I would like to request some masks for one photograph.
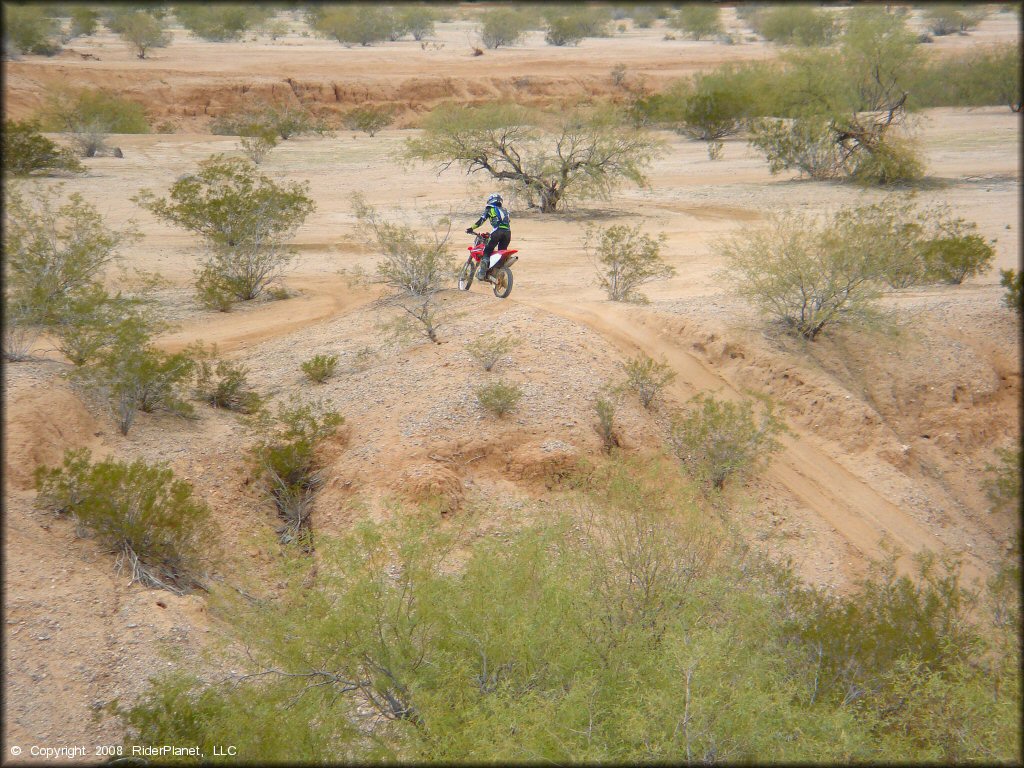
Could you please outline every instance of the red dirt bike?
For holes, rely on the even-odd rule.
[[[502,299],[507,297],[511,292],[513,284],[513,277],[510,267],[518,260],[516,248],[496,251],[490,255],[490,264],[484,280],[492,284],[494,295]],[[472,283],[490,233],[475,233],[475,241],[473,245],[468,247],[470,255],[460,271],[458,284],[460,290],[469,290]]]

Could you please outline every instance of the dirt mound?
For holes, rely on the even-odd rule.
[[[60,465],[65,450],[87,447],[95,452],[102,442],[97,438],[102,428],[77,396],[65,385],[56,384],[43,390],[27,389],[18,394],[9,394],[4,425],[4,477],[15,489],[24,490],[34,487],[33,472],[40,463],[51,466]]]

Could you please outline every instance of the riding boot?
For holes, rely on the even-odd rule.
[[[478,280],[484,280],[487,274],[489,261],[489,257],[482,256],[480,262],[478,271],[476,276]]]

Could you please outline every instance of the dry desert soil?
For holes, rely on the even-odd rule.
[[[543,509],[551,475],[578,458],[601,454],[592,402],[602,387],[619,376],[623,361],[642,352],[667,362],[677,374],[661,406],[649,412],[627,397],[617,413],[625,451],[657,449],[668,410],[700,392],[735,399],[754,391],[773,398],[791,431],[766,473],[733,492],[735,523],[749,541],[773,557],[790,558],[806,581],[844,590],[888,540],[908,556],[923,550],[960,556],[967,579],[982,580],[1005,555],[1020,526],[1015,513],[992,513],[980,483],[997,449],[1019,444],[1020,346],[1018,318],[1003,304],[998,269],[1019,267],[1021,117],[1005,107],[927,110],[910,127],[924,151],[929,181],[917,193],[922,204],[945,203],[997,243],[994,269],[959,286],[938,285],[896,292],[885,300],[900,320],[897,333],[838,328],[813,343],[797,343],[773,332],[720,279],[719,239],[755,226],[781,207],[820,212],[881,199],[885,193],[770,174],[765,161],[740,138],[726,141],[721,159],[711,161],[703,144],[663,131],[667,148],[650,169],[647,188],[622,187],[608,200],[582,202],[566,214],[542,215],[512,205],[514,244],[520,251],[512,295],[499,301],[483,285],[442,295],[456,316],[441,332],[441,342],[392,343],[380,331],[383,311],[375,291],[350,287],[339,270],[374,267],[378,257],[357,238],[350,195],[358,191],[392,221],[453,213],[457,232],[474,220],[490,187],[484,179],[400,161],[416,120],[443,100],[477,104],[501,98],[546,106],[622,96],[611,70],[624,64],[626,86],[660,88],[673,79],[720,63],[778,56],[779,48],[747,39],[732,9],[724,9],[740,45],[666,38],[663,23],[555,49],[534,31],[519,45],[472,56],[473,22],[464,19],[440,24],[429,46],[409,40],[351,49],[306,34],[297,15],[287,36],[210,44],[175,28],[173,43],[140,61],[107,31],[72,41],[61,55],[4,61],[6,116],[28,117],[54,83],[111,88],[146,105],[153,123],[168,132],[112,137],[125,156],[87,159],[87,175],[30,182],[86,195],[112,226],[134,221],[145,236],[123,252],[128,265],[164,275],[159,305],[178,326],[158,341],[168,351],[201,339],[248,366],[252,383],[274,400],[295,392],[327,399],[346,419],[326,450],[327,482],[312,512],[316,531],[341,532],[363,516],[384,519],[391,499],[440,494],[446,502],[445,524],[468,508],[491,509],[480,530],[497,529]],[[216,673],[202,654],[220,630],[201,593],[181,596],[128,584],[115,570],[113,557],[34,505],[33,468],[58,463],[65,449],[89,446],[95,455],[166,462],[212,506],[225,553],[256,568],[274,555],[251,547],[251,540],[273,530],[274,514],[252,489],[243,451],[252,438],[233,414],[204,408],[193,422],[144,413],[124,438],[105,409],[62,377],[71,366],[42,340],[35,360],[4,367],[4,743],[61,746],[120,742],[120,722],[98,712],[111,699],[131,700],[158,669],[188,663]],[[202,309],[192,296],[191,275],[203,252],[193,236],[159,221],[130,200],[142,188],[161,193],[211,153],[239,154],[237,138],[207,133],[209,119],[251,99],[292,99],[329,118],[365,102],[395,107],[399,120],[374,137],[348,132],[283,141],[260,167],[275,178],[308,182],[317,207],[294,238],[298,255],[284,281],[293,297],[219,313]],[[663,253],[678,273],[646,287],[649,305],[616,304],[605,300],[581,241],[587,227],[632,223],[667,237]],[[1016,14],[994,12],[970,35],[937,39],[932,49],[948,53],[1020,38]],[[520,344],[488,375],[469,357],[464,344],[487,326],[512,334]],[[474,398],[475,386],[500,377],[521,386],[520,406],[502,421],[484,414]],[[319,386],[306,382],[299,365],[319,353],[338,355],[346,372]],[[456,235],[450,247],[454,262],[466,244]]]

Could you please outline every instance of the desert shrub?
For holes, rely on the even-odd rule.
[[[249,371],[243,363],[224,359],[219,357],[216,345],[207,350],[201,343],[195,343],[186,351],[194,363],[195,385],[194,394],[200,400],[216,408],[221,408],[245,414],[256,413],[262,407],[262,398],[251,386],[248,381]]]
[[[510,334],[499,336],[493,331],[489,331],[467,343],[466,348],[471,357],[482,366],[485,371],[491,371],[498,361],[512,350],[517,345],[517,339]]]
[[[107,348],[116,341],[118,329],[123,322],[138,323],[147,336],[164,327],[142,304],[141,299],[111,294],[100,284],[92,284],[73,294],[63,301],[47,324],[47,329],[55,338],[57,348],[73,365],[80,367],[92,362]]]
[[[31,121],[15,121],[5,120],[3,134],[3,172],[12,176],[26,176],[36,174],[51,174],[57,172],[81,173],[87,170],[71,151],[59,147],[51,140],[41,135],[38,123]]]
[[[574,46],[587,37],[607,37],[607,28],[611,19],[608,7],[598,6],[582,7],[553,5],[543,8],[545,23],[545,42],[557,46]]]
[[[344,115],[343,123],[346,128],[354,131],[358,130],[366,133],[372,137],[380,130],[391,124],[394,118],[389,108],[370,105],[365,107],[359,107],[351,110]]]
[[[31,310],[38,323],[49,324],[57,320],[65,305],[96,285],[107,267],[118,262],[118,249],[138,236],[131,228],[115,231],[106,225],[97,210],[78,193],[71,195],[66,202],[58,206],[59,189],[53,192],[39,190],[27,195],[17,188],[9,189],[5,200],[3,238],[5,262],[5,295],[19,300]]]
[[[97,28],[100,15],[98,11],[91,7],[83,5],[75,5],[70,9],[71,23],[71,33],[72,37],[85,36],[90,36],[94,34]]]
[[[515,45],[531,26],[531,17],[520,9],[511,7],[496,7],[484,11],[480,17],[480,38],[486,48],[493,49]]]
[[[353,4],[345,6],[336,6],[326,10],[314,27],[322,36],[335,39],[340,43],[347,46],[355,44],[367,46],[390,38],[395,26],[395,20],[387,10],[379,6],[359,4]]]
[[[1021,499],[1021,477],[1022,469],[1020,448],[1016,450],[1000,448],[995,450],[998,460],[997,464],[986,463],[985,471],[988,476],[983,482],[983,487],[993,510],[998,511],[1019,511]]]
[[[81,126],[91,124],[98,124],[105,132],[133,134],[150,132],[150,125],[143,105],[108,90],[84,88],[57,88],[49,91],[39,116],[43,128],[50,131],[73,132]]]
[[[400,5],[395,12],[396,25],[406,33],[411,34],[414,40],[421,41],[433,34],[438,15],[437,11],[432,6],[425,4]]]
[[[87,449],[65,452],[62,467],[56,468],[38,467],[35,474],[38,504],[55,512],[72,516],[80,526],[90,531],[104,547],[117,554],[117,568],[145,586],[167,589],[181,595],[193,582],[199,566],[199,556],[209,523],[209,509],[202,501],[194,498],[192,485],[174,478],[172,470],[163,462],[150,466],[140,459],[129,464],[111,459],[93,462]]]
[[[986,16],[986,10],[978,5],[969,6],[944,3],[936,3],[925,9],[922,19],[929,32],[937,37],[957,33],[965,34],[968,30],[977,26]]]
[[[276,134],[266,130],[258,135],[250,136],[244,135],[239,137],[239,146],[243,152],[254,164],[259,165],[273,149],[278,143]]]
[[[658,362],[641,352],[638,356],[622,364],[625,375],[625,379],[618,389],[634,391],[641,403],[645,409],[650,409],[660,393],[677,375],[666,362]]]
[[[122,319],[109,333],[109,340],[92,363],[75,371],[76,377],[107,403],[122,434],[127,436],[138,412],[151,413],[160,410],[181,417],[193,417],[194,409],[184,398],[183,387],[193,374],[195,363],[186,352],[167,354],[149,344],[149,329],[144,320],[133,315]]]
[[[926,212],[919,212],[911,200],[890,196],[878,203],[842,209],[835,213],[830,228],[824,235],[829,248],[845,248],[851,252],[891,288],[903,288],[926,282],[927,272],[923,251],[931,216]]]
[[[255,475],[260,481],[265,492],[275,503],[282,525],[277,531],[284,544],[297,540],[308,546],[308,517],[312,500],[323,483],[322,469],[316,458],[316,447],[333,434],[344,421],[343,417],[320,401],[304,403],[293,397],[286,403],[279,403],[275,417],[271,418],[264,413],[254,423],[261,438],[252,450],[251,456]]]
[[[150,129],[143,105],[100,89],[75,89],[59,87],[48,92],[46,102],[40,113],[43,127],[49,130],[67,132],[79,149],[81,156],[90,157],[105,154],[111,151],[106,142],[109,133],[147,133]]]
[[[339,358],[335,355],[318,354],[309,360],[302,363],[300,367],[310,380],[316,383],[323,383],[334,375],[336,371]]]
[[[975,106],[1006,105],[1015,113],[1021,110],[1020,62],[1021,50],[1019,43],[1005,43],[972,51],[960,56],[932,56],[924,62],[908,85],[910,100],[915,108],[943,106]]]
[[[485,410],[500,418],[514,409],[523,395],[521,388],[516,385],[501,380],[490,384],[480,386],[475,391],[478,402]]]
[[[895,580],[833,599],[835,607],[867,618],[843,644],[842,622],[829,622],[820,647],[802,632],[827,613],[800,595],[800,582],[788,569],[766,563],[729,533],[739,525],[708,514],[667,461],[614,459],[572,478],[579,486],[564,503],[551,494],[532,523],[482,536],[437,523],[436,515],[405,510],[382,523],[362,523],[337,540],[318,535],[316,579],[310,578],[309,558],[287,552],[281,600],[222,600],[224,623],[249,652],[247,665],[225,683],[158,677],[123,716],[131,726],[126,744],[196,744],[209,755],[217,744],[245,745],[270,762],[325,763],[343,754],[353,762],[416,761],[449,763],[470,755],[479,762],[514,763],[528,756],[546,762],[693,762],[878,762],[896,754],[904,762],[983,759],[1013,762],[1020,748],[1017,621],[1009,615],[1004,629],[979,632],[1007,637],[1007,644],[977,648],[959,623],[964,614],[947,609],[949,589],[924,587],[916,600],[903,600],[904,584]],[[916,687],[885,683],[895,666],[881,664],[880,687],[848,704],[828,673],[850,651],[868,659],[877,648],[872,629],[888,647],[880,658],[914,657],[937,637],[954,661],[937,672],[948,687],[900,704],[900,696]],[[974,651],[969,678],[957,674],[955,657]],[[946,709],[933,693],[945,693]]]
[[[926,273],[929,278],[960,285],[966,278],[975,276],[991,269],[991,263],[995,255],[992,245],[981,236],[975,233],[976,225],[961,218],[947,218],[936,223],[938,237],[933,237],[922,244],[922,254]]]
[[[28,4],[6,3],[2,6],[4,46],[21,54],[40,54],[50,56],[60,51],[61,47],[58,39],[60,28],[58,19],[51,15],[52,9],[48,4]]]
[[[135,52],[138,59],[145,59],[147,51],[153,48],[167,47],[172,41],[172,37],[164,28],[163,23],[152,14],[145,11],[137,11],[128,15],[121,20],[119,35]]]
[[[880,267],[874,256],[864,245],[871,243],[870,232],[850,243],[832,235],[828,221],[823,223],[809,216],[789,212],[774,215],[766,226],[742,233],[724,242],[721,247],[728,264],[724,274],[737,294],[792,332],[811,340],[830,324],[847,319],[864,319],[872,316],[875,300],[882,294]]]
[[[867,704],[885,690],[884,677],[909,656],[927,669],[942,672],[960,660],[966,661],[976,650],[977,638],[975,629],[968,620],[967,613],[975,598],[960,585],[958,572],[952,563],[938,563],[931,553],[920,556],[918,579],[896,575],[895,558],[890,555],[859,582],[853,594],[845,598],[811,587],[798,588],[790,596],[793,606],[792,618],[787,622],[787,631],[807,649],[817,670],[817,695],[838,702]]]
[[[829,10],[803,5],[785,5],[766,8],[756,16],[755,32],[773,42],[806,46],[814,46],[827,45],[837,33],[838,28],[835,17]]]
[[[630,127],[621,113],[605,109],[580,109],[541,113],[511,104],[476,108],[441,106],[427,118],[422,136],[407,142],[406,157],[437,163],[442,170],[456,164],[471,173],[480,171],[523,192],[530,206],[547,213],[554,212],[579,195],[606,197],[617,186],[627,180],[639,184],[645,183],[644,169],[662,147],[661,143],[643,131]]]
[[[11,362],[20,362],[34,359],[30,353],[42,330],[38,323],[35,310],[19,297],[5,297],[3,305],[2,344],[0,348],[4,360]]]
[[[922,60],[913,34],[906,27],[904,18],[874,6],[860,6],[850,9],[839,49],[792,52],[784,58],[785,64],[771,90],[772,111],[761,113],[772,116],[752,126],[751,144],[765,152],[774,171],[795,166],[814,178],[853,177],[865,183],[892,184],[920,177],[922,165],[916,144],[894,138],[896,128],[905,122],[909,91]]]
[[[641,29],[645,29],[650,28],[658,17],[655,9],[650,6],[634,6],[630,8],[630,13],[634,26]]]
[[[383,255],[384,259],[378,263],[376,270],[376,281],[388,286],[400,294],[415,298],[432,295],[443,289],[454,270],[447,249],[451,225],[448,219],[441,220],[433,230],[432,238],[428,239],[417,233],[403,222],[394,223],[382,220],[376,210],[358,193],[352,196],[353,211],[359,224],[360,233],[368,245]]]
[[[594,249],[599,284],[610,300],[645,303],[648,299],[637,291],[641,285],[659,279],[667,279],[676,273],[675,268],[668,264],[661,255],[660,251],[666,237],[661,233],[656,239],[640,232],[639,226],[629,227],[622,225],[616,225],[590,235],[590,239],[596,242]]]
[[[851,178],[862,185],[883,186],[917,181],[924,176],[924,167],[920,152],[911,142],[890,136],[882,140],[876,141],[869,152],[860,153],[852,164]]]
[[[304,106],[285,103],[251,105],[239,111],[218,117],[211,121],[209,128],[211,133],[219,135],[234,135],[250,137],[267,137],[276,136],[285,141],[294,136],[310,134],[323,135],[329,133],[329,127],[326,122],[317,118]]]
[[[1024,312],[1024,271],[1020,272],[1012,269],[1006,270],[1001,269],[1000,274],[1001,278],[1000,285],[1006,289],[1003,299],[1005,304],[1012,309],[1020,313]]]
[[[613,399],[606,397],[598,397],[594,403],[594,408],[597,418],[595,428],[602,442],[602,447],[605,452],[610,452],[612,448],[618,447],[620,443],[615,425],[615,417],[616,407]]]
[[[694,398],[689,411],[673,420],[670,442],[674,452],[692,476],[713,488],[721,490],[728,479],[756,472],[766,465],[771,454],[782,448],[775,436],[785,428],[775,416],[771,407],[767,405],[759,420],[755,419],[751,401],[735,402],[719,400],[711,395],[703,394]]]
[[[790,120],[762,118],[751,123],[750,145],[764,153],[769,163],[770,173],[776,174],[783,170],[793,168],[812,179],[821,180],[837,178],[843,174],[842,155],[833,135],[829,121],[825,119],[812,119]]]
[[[718,6],[687,3],[680,8],[670,22],[671,26],[680,30],[698,40],[721,33],[723,29]]]
[[[230,296],[243,301],[257,298],[278,278],[293,255],[284,243],[316,207],[308,193],[308,183],[279,184],[257,172],[251,163],[242,159],[215,155],[201,163],[198,172],[181,177],[171,187],[168,199],[158,199],[150,192],[145,190],[132,199],[160,218],[183,227],[204,237],[212,253],[197,273],[197,285],[201,295],[223,299]]]
[[[270,7],[255,5],[242,5],[215,3],[208,4],[186,3],[174,6],[174,13],[180,23],[195,36],[210,41],[227,41],[240,39],[245,32],[264,21],[274,12]]]

